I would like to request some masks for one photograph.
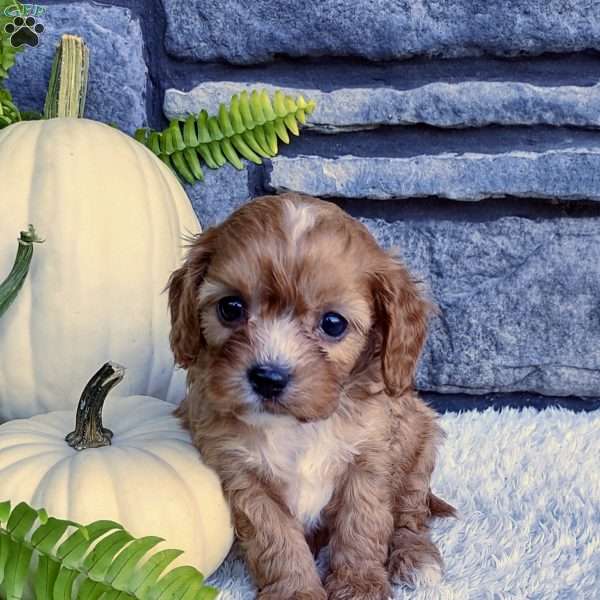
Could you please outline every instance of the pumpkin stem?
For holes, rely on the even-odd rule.
[[[0,283],[0,318],[15,299],[24,282],[30,267],[33,254],[33,243],[40,243],[44,241],[38,237],[33,226],[29,225],[28,231],[21,231],[18,241],[18,249],[12,270],[4,282]]]
[[[83,450],[89,448],[95,448],[110,445],[113,435],[112,431],[103,427],[102,422],[102,411],[105,399],[110,390],[123,379],[125,372],[125,367],[112,362],[107,362],[100,368],[87,384],[80,398],[77,410],[75,430],[68,434],[65,439],[70,446],[77,450]]]
[[[57,117],[68,117],[81,118],[84,114],[87,88],[89,65],[89,51],[82,38],[76,36],[65,34],[61,39],[55,53],[44,109],[44,118],[49,119]]]

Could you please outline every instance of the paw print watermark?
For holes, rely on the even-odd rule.
[[[19,16],[14,18],[13,22],[5,25],[5,32],[10,34],[10,42],[13,47],[18,47],[24,44],[34,47],[38,45],[39,41],[39,35],[44,31],[44,27],[41,23],[37,23],[35,17],[28,17],[25,19]]]
[[[8,17],[12,17],[12,22],[7,23],[4,28],[4,33],[8,34],[11,45],[16,48],[23,45],[27,45],[34,47],[38,45],[39,41],[39,37],[44,31],[44,25],[40,22],[39,17],[45,14],[46,8],[42,6],[34,4],[16,4],[11,6],[6,7],[4,11],[4,16]]]

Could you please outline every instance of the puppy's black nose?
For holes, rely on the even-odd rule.
[[[288,370],[280,366],[264,364],[266,365],[256,365],[248,370],[248,378],[254,390],[263,397],[268,398],[274,398],[279,396],[284,390],[288,383],[290,378]]]

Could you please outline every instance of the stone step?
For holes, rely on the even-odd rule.
[[[587,143],[552,147],[538,146],[539,151],[525,149],[505,150],[495,153],[476,151],[425,153],[409,156],[366,156],[344,155],[332,158],[320,155],[276,156],[265,174],[267,188],[274,191],[296,191],[322,197],[375,199],[382,200],[432,196],[463,201],[476,201],[492,197],[511,196],[531,198],[600,201],[600,137]]]
[[[277,88],[294,97],[300,94],[316,101],[317,107],[306,124],[305,128],[330,133],[374,128],[383,125],[425,124],[445,128],[481,127],[492,124],[509,125],[544,125],[600,128],[600,84],[588,85],[549,85],[541,81],[534,82],[509,80],[497,81],[482,80],[414,82],[415,86],[407,89],[397,89],[379,84],[375,86],[343,87],[329,91],[312,87],[278,85],[272,82],[232,81],[209,81],[201,83],[188,92],[169,89],[165,93],[164,112],[170,118],[197,113],[204,108],[211,113],[216,113],[221,102],[228,104],[232,95],[244,90],[266,89],[271,95]]]
[[[223,3],[215,0],[164,0],[167,21],[166,48],[171,55],[187,60],[206,61],[225,61],[237,64],[250,64],[268,61],[278,56],[357,56],[372,60],[388,60],[419,55],[432,56],[461,56],[539,54],[547,52],[567,52],[584,49],[600,49],[600,6],[588,0],[529,0],[525,2],[491,2],[484,0],[422,0],[418,2],[390,2],[386,0],[325,0],[313,5],[301,7],[284,0],[255,0],[251,5],[245,0],[230,0],[223,10]]]
[[[430,333],[418,371],[417,381],[418,389],[443,393],[479,394],[524,391],[557,396],[600,396],[600,218],[557,218],[542,220],[518,217],[506,217],[484,222],[464,222],[458,213],[454,221],[432,218],[409,218],[392,222],[378,218],[360,217],[383,247],[395,247],[411,271],[429,287],[431,296],[440,308],[440,315],[432,320]]]

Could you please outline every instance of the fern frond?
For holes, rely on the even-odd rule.
[[[290,143],[289,131],[294,136],[299,136],[299,125],[306,123],[306,117],[315,109],[315,101],[306,101],[301,95],[295,99],[286,95],[280,90],[276,90],[271,100],[267,92],[263,89],[233,95],[228,108],[224,103],[220,103],[217,115],[209,116],[206,110],[181,120],[174,119],[164,131],[158,132],[147,129],[138,129],[134,137],[148,148],[189,183],[204,179],[201,162],[211,169],[219,168],[229,162],[238,170],[243,168],[242,157],[260,165],[263,159],[275,156],[278,151],[278,140],[286,144]]]
[[[13,102],[12,97],[8,89],[4,88],[0,86],[0,130],[12,124],[22,120],[22,116],[19,110]]]
[[[135,539],[120,524],[110,521],[98,521],[86,526],[70,521],[49,517],[44,509],[36,510],[24,502],[11,509],[10,502],[0,502],[0,598],[19,600],[23,598],[28,580],[32,581],[36,600],[111,600],[154,600],[158,599],[183,600],[213,600],[218,594],[218,589],[204,585],[204,576],[192,566],[177,567],[165,573],[168,567],[183,551],[166,549],[146,556],[164,539],[152,536]]]

